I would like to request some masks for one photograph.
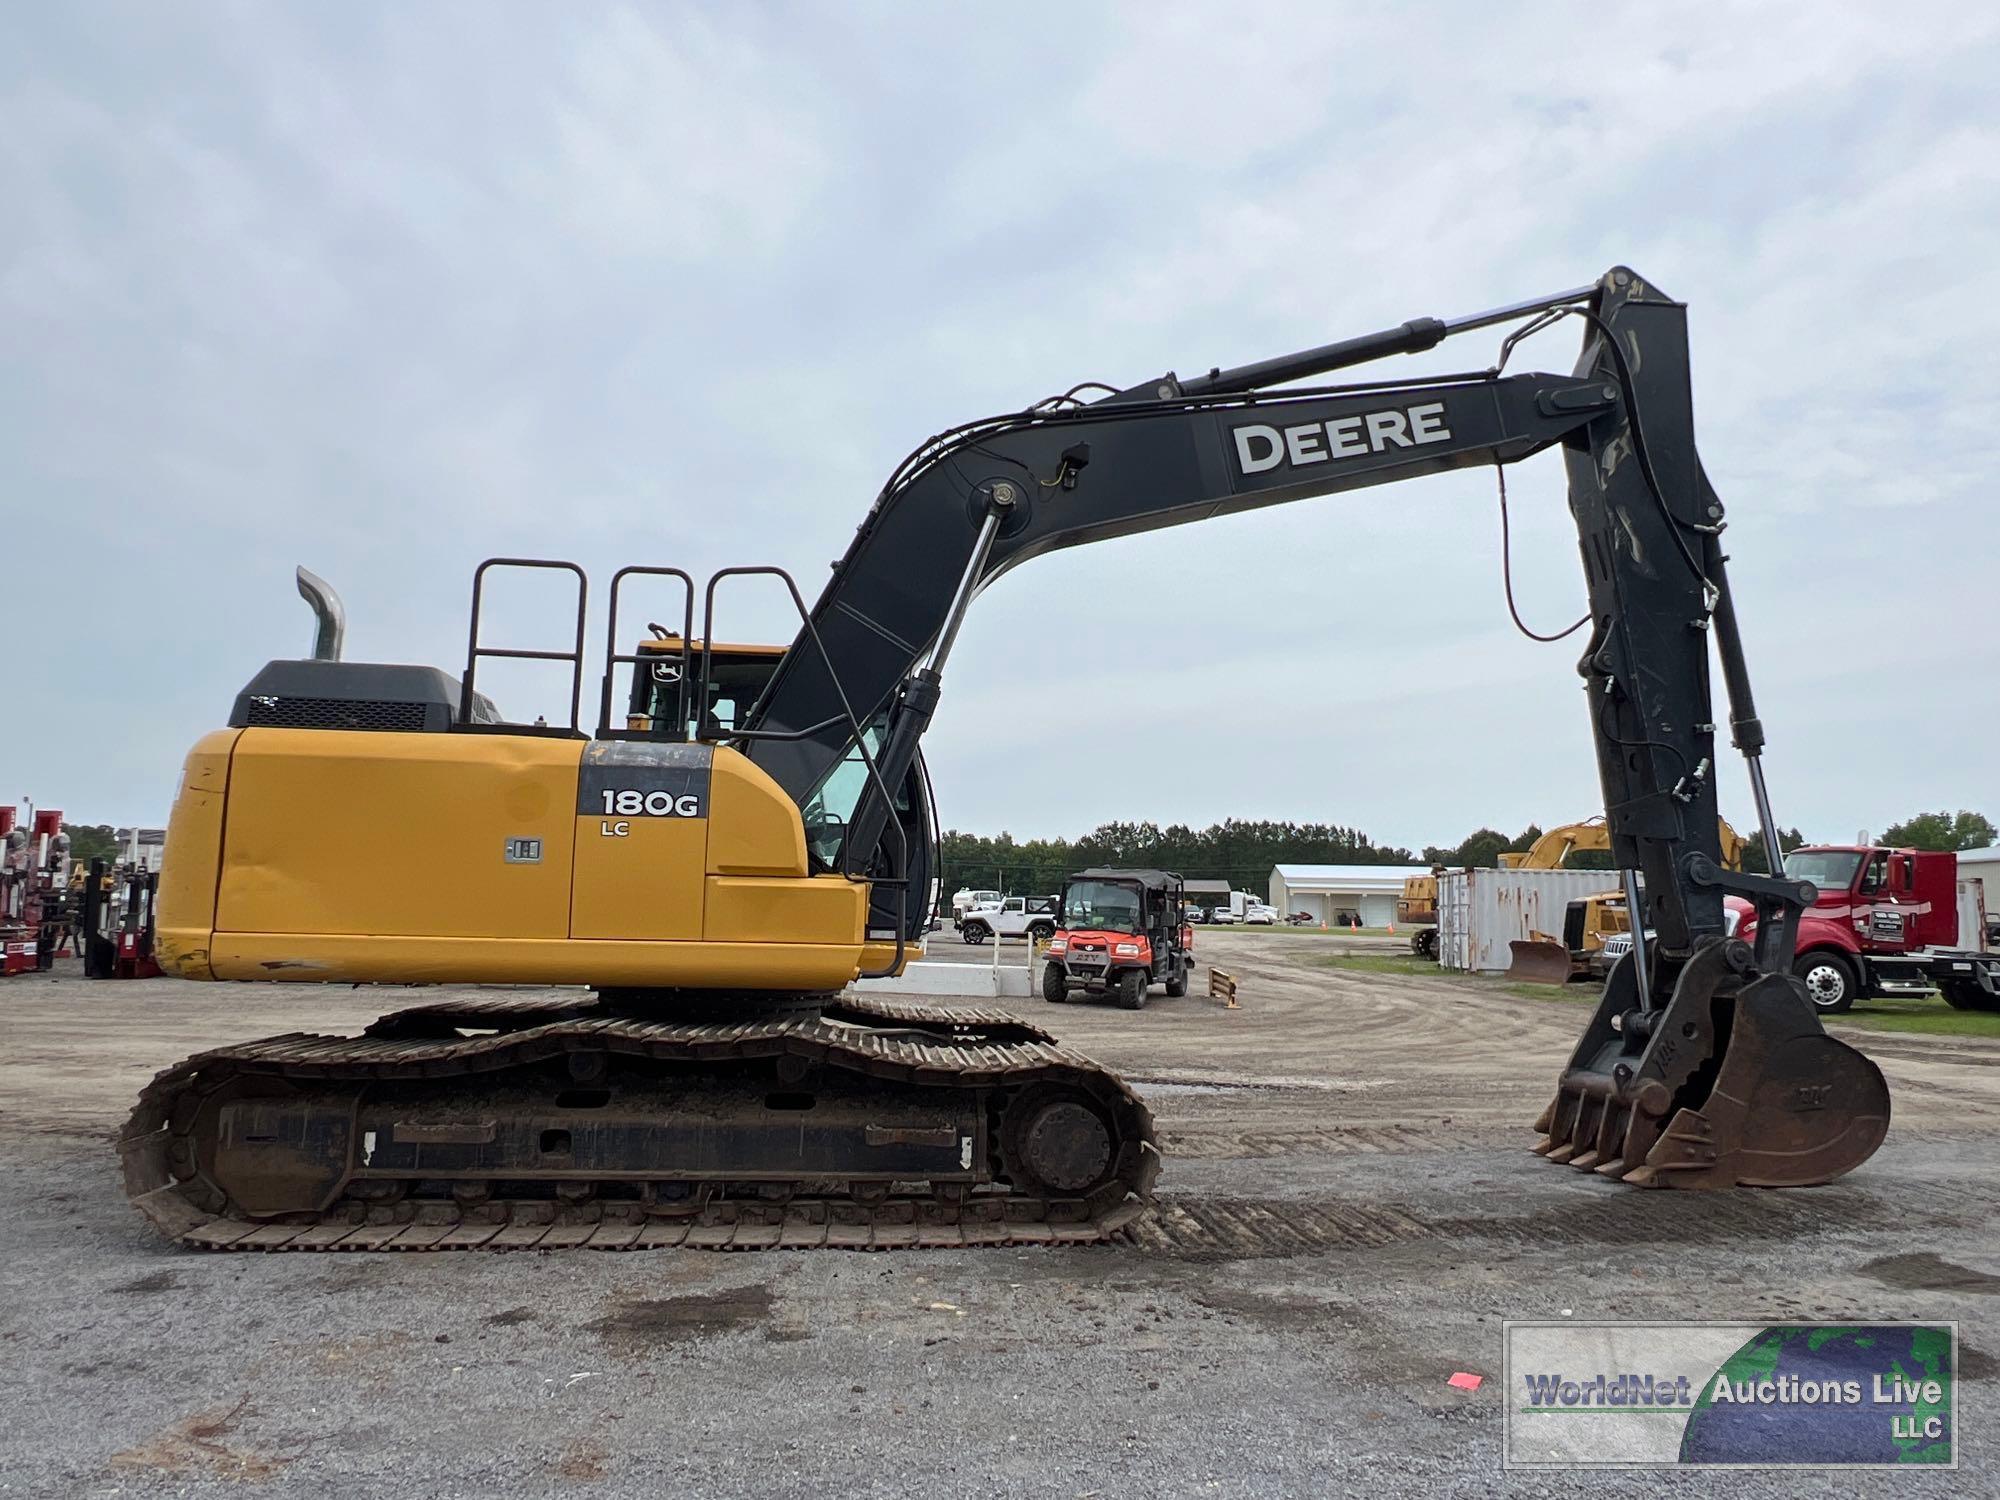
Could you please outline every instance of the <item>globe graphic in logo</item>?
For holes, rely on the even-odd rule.
[[[1952,1376],[1949,1332],[1942,1328],[1895,1326],[1769,1328],[1733,1354],[1705,1385],[1685,1428],[1680,1454],[1683,1464],[1811,1463],[1939,1464],[1951,1461]],[[1715,1400],[1718,1376],[1736,1388],[1786,1378],[1821,1387],[1817,1401]],[[1900,1378],[1907,1388],[1934,1380],[1942,1394],[1937,1401],[1873,1402],[1877,1376],[1887,1385]],[[1859,1404],[1842,1399],[1843,1389],[1851,1381],[1864,1397]],[[1925,1435],[1933,1423],[1938,1435]]]

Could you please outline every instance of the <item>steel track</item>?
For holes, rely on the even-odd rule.
[[[594,1001],[512,998],[447,1000],[386,1015],[357,1037],[292,1034],[198,1054],[159,1074],[142,1093],[118,1141],[129,1197],[147,1219],[178,1244],[207,1249],[334,1250],[761,1248],[899,1248],[1090,1242],[1120,1237],[1145,1209],[1160,1163],[1150,1112],[1122,1081],[1043,1031],[995,1008],[950,1009],[844,996],[812,1014],[738,1023],[662,1022],[609,1013]],[[994,1091],[993,1098],[1042,1084],[1095,1100],[1115,1134],[1108,1178],[1079,1197],[1030,1192],[1004,1182],[931,1191],[883,1185],[861,1193],[823,1179],[749,1185],[705,1184],[688,1199],[665,1201],[407,1197],[392,1202],[340,1199],[318,1213],[247,1214],[200,1171],[202,1102],[216,1091],[271,1079],[304,1085],[432,1082],[490,1077],[579,1053],[668,1064],[724,1064],[786,1057],[865,1076],[893,1094],[898,1084]]]

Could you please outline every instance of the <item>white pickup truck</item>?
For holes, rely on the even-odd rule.
[[[1053,935],[1057,926],[1055,903],[1052,899],[1016,896],[974,906],[960,921],[961,936],[967,944],[981,944],[995,937],[1026,937],[1045,940]]]

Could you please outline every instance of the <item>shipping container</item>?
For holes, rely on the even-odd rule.
[[[1439,878],[1439,957],[1442,968],[1477,973],[1499,973],[1511,966],[1511,941],[1528,939],[1539,934],[1562,941],[1565,915],[1569,901],[1620,887],[1618,871],[1592,870],[1479,869],[1448,871]]]

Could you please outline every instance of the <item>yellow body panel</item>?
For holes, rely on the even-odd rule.
[[[221,880],[214,919],[217,932],[402,936],[560,938],[568,936],[577,765],[583,742],[549,737],[250,728],[241,732],[231,761]],[[508,842],[517,839],[540,840],[539,862],[507,862]]]
[[[570,936],[590,939],[697,940],[703,936],[706,857],[710,819],[623,818],[592,814],[577,816],[574,825],[574,881],[570,917]]]
[[[230,753],[241,731],[232,728],[205,734],[186,758],[181,782],[170,817],[167,845],[175,854],[161,869],[157,898],[156,957],[166,971],[194,979],[212,979],[208,953],[221,849]]]
[[[788,991],[837,990],[855,977],[857,945],[828,946],[774,941],[745,943],[433,938],[387,938],[347,935],[299,937],[217,933],[213,939],[212,971],[216,978],[384,983],[460,983],[672,987]]]
[[[801,877],[810,872],[803,828],[798,810],[775,781],[759,767],[738,753],[719,749],[712,764],[708,872],[719,875],[762,875]]]
[[[712,876],[708,882],[706,939],[718,943],[771,941],[770,933],[787,933],[793,941],[854,942],[856,950],[866,912],[868,887],[832,874],[810,878],[788,879]]]
[[[159,956],[169,971],[191,978],[407,983],[511,983],[789,990],[832,990],[890,959],[894,945],[863,942],[868,886],[810,871],[798,809],[768,775],[730,748],[681,747],[675,754],[706,760],[706,769],[681,770],[706,792],[667,815],[623,817],[594,810],[597,801],[646,771],[644,749],[549,736],[466,733],[425,734],[257,728],[211,733],[190,753],[173,813],[160,896]]]

